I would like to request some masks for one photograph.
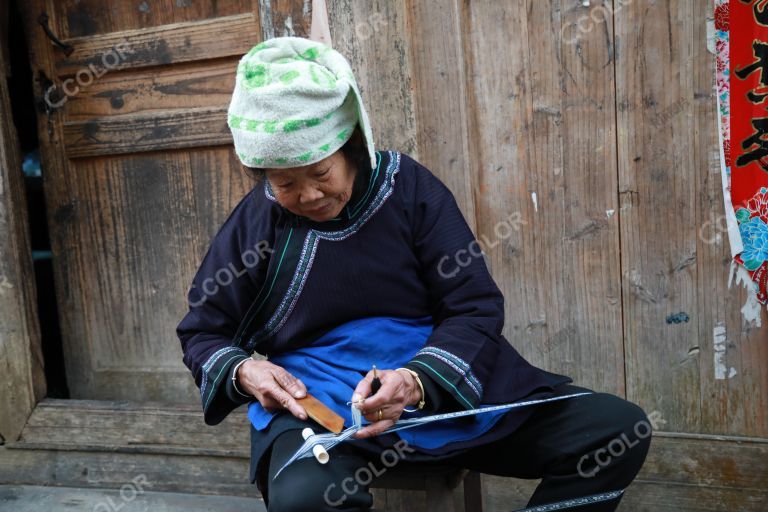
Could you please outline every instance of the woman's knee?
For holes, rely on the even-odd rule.
[[[645,412],[641,407],[634,403],[612,394],[606,393],[594,393],[591,397],[591,416],[603,425],[600,426],[608,430],[614,430],[616,434],[637,432],[643,437],[652,431],[652,425]]]
[[[317,493],[314,488],[310,489],[305,488],[304,483],[298,486],[295,482],[284,486],[275,486],[270,493],[270,498],[268,508],[268,512],[302,512],[332,510],[334,504],[331,500],[329,503],[324,503],[322,493]]]
[[[349,447],[339,446],[331,454],[331,460],[327,465],[321,465],[313,458],[299,459],[286,468],[284,472],[268,484],[268,512],[302,512],[307,511],[316,512],[342,510],[349,511],[367,511],[372,505],[373,499],[368,490],[369,481],[358,476],[363,469],[367,469],[367,460],[358,454],[351,452]]]
[[[617,405],[617,416],[621,418],[620,424],[623,433],[640,444],[646,446],[650,445],[653,429],[652,423],[645,411],[641,407],[634,403],[617,397],[619,402]]]
[[[372,505],[372,497],[365,486],[360,485],[352,476],[337,479],[327,479],[318,474],[314,474],[302,479],[300,485],[295,481],[284,480],[281,484],[276,483],[270,486],[268,512],[317,512],[338,510],[355,511],[367,511]]]
[[[643,409],[636,404],[613,395],[600,393],[597,399],[599,403],[601,421],[604,433],[605,446],[601,450],[615,459],[624,459],[626,462],[641,466],[644,461],[650,446],[653,430],[653,424]]]

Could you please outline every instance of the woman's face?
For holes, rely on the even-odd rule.
[[[280,204],[294,214],[306,217],[317,222],[326,221],[336,217],[350,199],[357,169],[351,164],[340,150],[326,158],[311,165],[284,169],[266,169],[266,176],[277,200]]]

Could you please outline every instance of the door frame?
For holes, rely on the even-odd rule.
[[[4,387],[7,391],[0,394],[0,444],[16,441],[33,410],[46,393],[46,387],[39,321],[37,313],[37,293],[34,279],[29,279],[34,273],[27,206],[19,143],[11,112],[11,103],[6,77],[9,67],[6,57],[9,53],[7,25],[9,4],[5,1],[0,8],[0,122],[0,310],[4,319],[5,328],[1,330],[0,371],[4,376]]]

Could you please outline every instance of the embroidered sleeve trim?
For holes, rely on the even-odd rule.
[[[417,354],[431,355],[442,360],[453,367],[462,377],[472,389],[478,397],[482,397],[483,392],[483,388],[479,381],[475,376],[471,369],[470,365],[465,361],[457,356],[445,350],[435,347],[428,346],[420,350]]]
[[[469,409],[473,409],[476,404],[474,404],[466,398],[456,386],[447,379],[435,368],[427,363],[420,360],[412,360],[411,363],[416,364],[427,369],[430,373],[436,377],[449,388],[448,391],[462,402]]]
[[[236,360],[249,357],[247,353],[239,347],[232,346],[228,346],[214,352],[203,365],[201,369],[202,373],[200,388],[201,397],[204,413],[208,410],[213,396],[215,396],[218,388],[223,383],[223,376],[227,374],[227,370],[232,363]]]

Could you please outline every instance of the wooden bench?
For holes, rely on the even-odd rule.
[[[436,464],[414,463],[402,462],[388,471],[372,483],[372,488],[391,490],[417,490],[426,492],[426,512],[455,512],[454,491],[459,484],[463,484],[464,502],[464,512],[482,512],[482,500],[481,477],[480,473],[466,470],[461,470]],[[413,508],[406,506],[401,507],[388,507],[387,512],[407,511],[412,512]]]

